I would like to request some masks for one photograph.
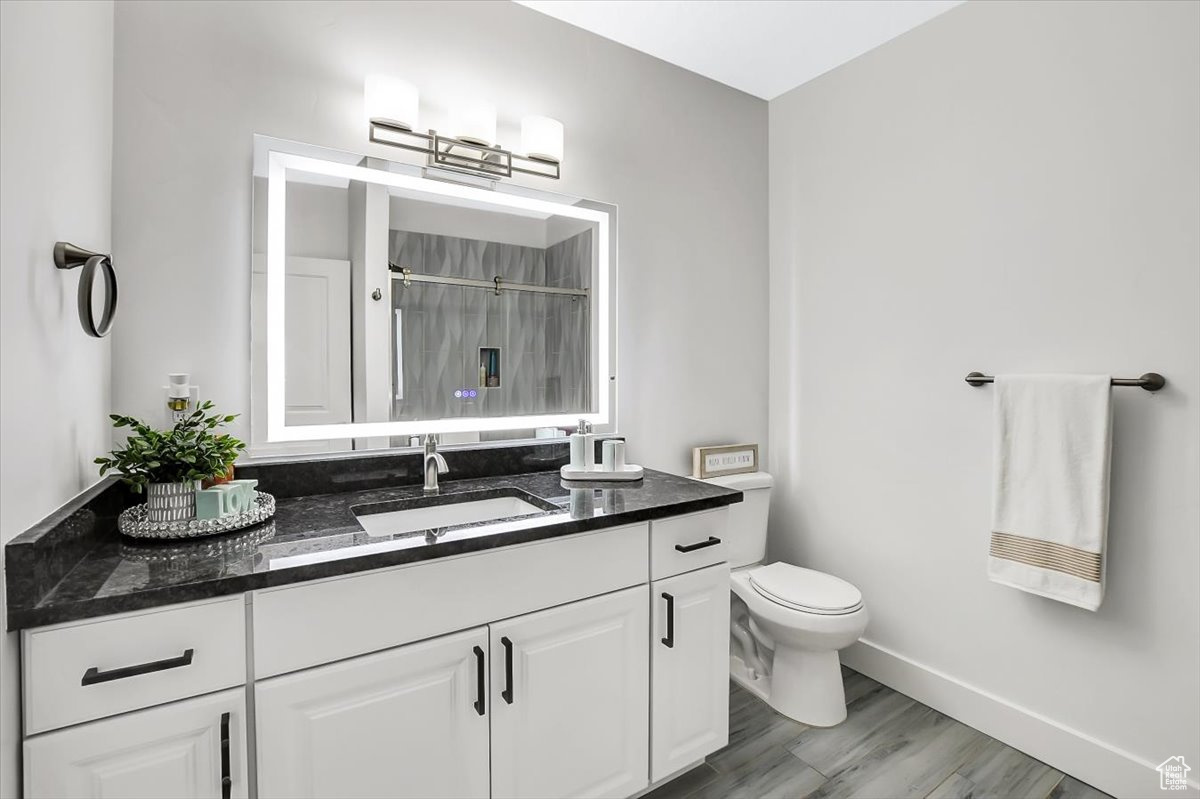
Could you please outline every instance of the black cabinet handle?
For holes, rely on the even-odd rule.
[[[507,704],[512,704],[513,700],[513,645],[509,638],[501,637],[501,643],[505,650],[505,687],[502,692],[502,696]]]
[[[475,646],[473,649],[477,662],[477,700],[473,703],[475,709],[480,716],[485,715],[485,701],[484,697],[486,688],[485,681],[485,656],[481,647]]]
[[[221,771],[222,799],[231,799],[232,780],[230,772],[230,735],[229,731],[230,713],[226,712],[221,715]]]
[[[665,592],[661,596],[667,602],[666,632],[666,636],[661,639],[662,643],[669,648],[673,648],[674,644],[674,596]]]
[[[680,552],[686,553],[717,545],[721,543],[720,538],[710,536],[706,541],[688,545],[683,545],[679,544],[675,545],[675,549]]]
[[[177,657],[127,667],[123,667],[106,671],[101,671],[96,667],[89,668],[82,677],[81,684],[83,686],[136,676],[159,671],[186,666],[192,664],[194,649],[187,649],[183,654]]]

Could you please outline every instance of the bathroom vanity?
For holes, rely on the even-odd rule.
[[[384,796],[437,797],[631,796],[701,760],[727,743],[729,571],[724,550],[729,506],[741,493],[650,470],[640,483],[611,489],[562,483],[555,471],[490,475],[448,482],[430,504],[407,473],[413,454],[337,460],[321,471],[310,463],[257,471],[264,487],[280,492],[275,520],[238,536],[169,544],[139,544],[119,537],[111,523],[125,489],[106,482],[12,542],[8,547],[9,629],[21,629],[25,792],[28,797],[137,796]],[[378,516],[473,501],[528,502],[533,512],[439,529],[388,534]],[[524,447],[528,451],[566,454],[563,444]],[[331,482],[356,490],[307,494]],[[448,451],[452,470],[471,471],[465,460]],[[405,485],[379,488],[382,473]]]
[[[644,479],[627,484],[562,482],[558,469],[568,462],[564,428],[579,423],[611,435],[616,429],[616,209],[611,205],[260,136],[254,139],[255,206],[249,267],[252,344],[249,460],[237,472],[277,498],[275,519],[242,533],[174,543],[143,543],[118,534],[115,516],[133,500],[121,484],[105,480],[6,546],[8,628],[21,630],[24,784],[27,797],[631,797],[697,763],[727,742],[729,645],[728,508],[742,493],[647,469]],[[471,447],[439,453],[430,437],[423,455],[406,447],[434,432]]]

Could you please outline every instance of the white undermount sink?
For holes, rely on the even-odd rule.
[[[436,498],[438,503],[387,511],[377,510],[370,505],[358,506],[353,509],[358,522],[370,536],[390,536],[427,530],[524,516],[543,513],[544,509],[515,496],[503,496],[461,501],[444,501],[453,495]]]

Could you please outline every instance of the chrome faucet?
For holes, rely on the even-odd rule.
[[[437,452],[437,435],[429,433],[425,435],[423,440],[424,454],[424,493],[428,495],[439,493],[438,475],[449,471],[446,461],[442,455]]]

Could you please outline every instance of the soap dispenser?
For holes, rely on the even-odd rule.
[[[575,433],[570,436],[570,469],[577,471],[589,471],[594,470],[595,464],[594,442],[595,436],[591,431],[591,426],[585,419],[580,419]]]

